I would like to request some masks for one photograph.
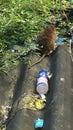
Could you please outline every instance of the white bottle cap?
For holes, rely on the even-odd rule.
[[[43,100],[45,101],[46,100],[46,96],[43,94],[40,95]]]

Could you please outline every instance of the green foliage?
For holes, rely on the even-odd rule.
[[[49,0],[0,0],[0,59],[2,63],[1,68],[0,70],[4,69],[3,70],[11,64],[14,57],[14,56],[11,55],[13,54],[9,54],[8,58],[4,58],[4,56],[8,54],[7,50],[14,45],[15,45],[25,40],[26,44],[27,47],[26,52],[31,49],[31,45],[34,50],[34,47],[32,41],[37,35],[40,30],[45,27],[45,23],[46,21],[50,21],[55,22],[57,18],[59,19],[61,15],[60,16],[60,11],[63,10],[65,10],[65,7],[68,6],[68,3],[63,1],[63,3],[58,0],[54,1],[56,0],[51,1]],[[52,12],[53,9],[54,15]],[[18,56],[20,56],[19,53]],[[35,48],[36,50],[36,47]]]
[[[11,44],[16,44],[21,41],[25,39],[27,41],[29,40],[27,39],[32,39],[36,33],[38,29],[38,27],[42,27],[41,26],[44,21],[44,17],[43,19],[44,15],[46,18],[47,13],[47,9],[48,7],[46,6],[48,2],[45,3],[46,5],[43,4],[42,0],[37,0],[39,1],[35,0],[36,1],[32,0],[33,1],[25,0],[21,0],[15,1],[17,0],[14,0],[10,1],[4,1],[4,4],[3,1],[1,2],[0,7],[0,29],[1,27],[0,32],[0,38],[4,43],[5,44],[8,46],[13,45]]]

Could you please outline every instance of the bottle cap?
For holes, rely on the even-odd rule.
[[[47,72],[46,70],[43,70],[39,71],[37,78],[42,77],[40,76],[45,77],[48,79]]]

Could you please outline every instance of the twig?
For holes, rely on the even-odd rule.
[[[70,41],[69,48],[69,52],[73,63],[72,51],[71,48],[72,43],[72,39],[70,39],[69,43]]]
[[[66,19],[67,23],[69,23],[69,20],[64,10],[63,9],[63,13]]]

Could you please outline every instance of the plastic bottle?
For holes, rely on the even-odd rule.
[[[47,71],[45,70],[41,70],[38,74],[37,79],[37,83],[36,90],[42,98],[43,99],[45,99],[45,95],[48,91],[48,78]]]

